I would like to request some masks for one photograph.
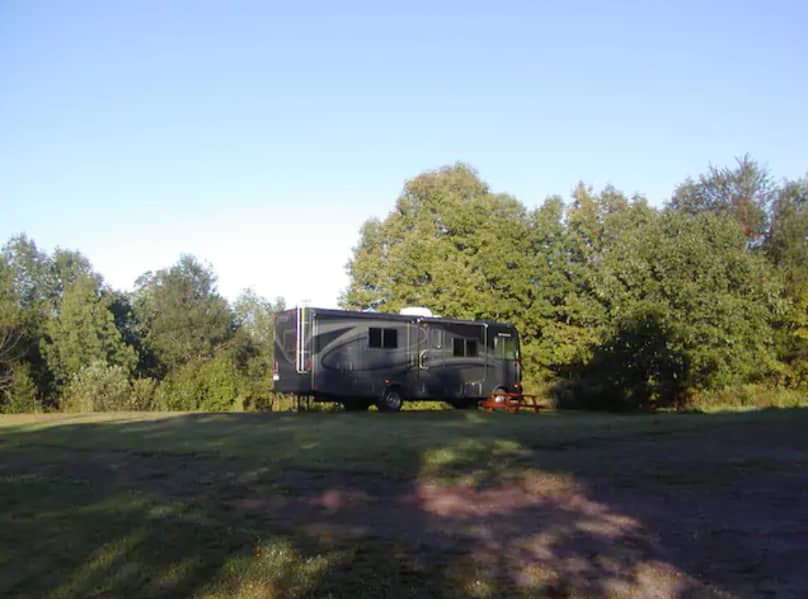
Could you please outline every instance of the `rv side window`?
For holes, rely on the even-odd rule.
[[[478,344],[476,340],[457,338],[453,338],[453,356],[458,357],[476,357],[478,354]]]
[[[397,329],[383,329],[383,347],[390,349],[397,348]]]
[[[369,348],[378,348],[393,349],[397,347],[397,329],[369,328]]]
[[[382,329],[378,328],[369,328],[369,347],[374,348],[380,348],[382,345]]]

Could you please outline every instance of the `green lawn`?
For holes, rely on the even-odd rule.
[[[104,597],[163,596],[228,597],[637,596],[653,589],[662,596],[755,596],[768,589],[778,595],[808,591],[808,579],[788,561],[801,547],[792,532],[808,522],[799,501],[808,463],[808,411],[798,409],[714,415],[606,415],[550,413],[513,416],[472,412],[245,414],[125,414],[0,417],[0,596]],[[757,531],[783,550],[780,559],[750,556],[748,541]],[[775,515],[753,516],[765,508],[783,505]],[[759,497],[742,498],[752,480]],[[746,558],[754,571],[734,570]]]

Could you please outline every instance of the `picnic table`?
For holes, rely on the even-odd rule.
[[[538,403],[536,394],[529,394],[513,392],[507,392],[500,390],[493,393],[487,398],[478,402],[478,406],[488,412],[493,412],[497,410],[505,411],[509,413],[517,413],[522,409],[529,409],[538,414],[543,409],[548,409],[547,405]]]

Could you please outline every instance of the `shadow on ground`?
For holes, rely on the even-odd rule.
[[[797,597],[808,596],[804,558],[808,549],[808,509],[803,502],[808,485],[808,411],[786,410],[753,414],[713,416],[551,417],[457,414],[186,415],[13,422],[0,429],[0,596],[100,597],[114,596],[375,597]]]

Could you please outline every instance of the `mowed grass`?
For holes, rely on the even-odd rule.
[[[694,576],[684,592],[709,595],[724,588],[673,560],[674,575],[636,549],[637,539],[624,532],[595,532],[594,517],[612,523],[637,517],[594,490],[613,484],[650,497],[685,490],[706,496],[744,477],[802,467],[805,463],[768,452],[764,441],[756,454],[745,451],[746,438],[790,439],[808,430],[808,411],[786,410],[737,414],[693,415],[528,414],[515,416],[469,412],[246,414],[109,414],[0,417],[0,596],[99,597],[135,596],[254,597],[461,597],[614,595],[627,597],[661,577]],[[526,533],[518,551],[526,550],[528,540],[558,535],[555,553],[544,562],[536,558],[513,577],[509,564],[492,567],[476,550],[489,540],[494,549],[508,543],[495,536],[499,524]],[[570,510],[547,499],[513,519],[512,490],[524,501],[550,487],[586,503],[587,520],[571,519]],[[591,581],[581,588],[567,570],[567,557],[579,558]],[[713,447],[710,459],[676,457],[676,447]],[[483,507],[467,516],[463,505],[452,502],[465,493]],[[610,543],[626,545],[617,562],[610,555]],[[575,542],[582,530],[592,537]]]

